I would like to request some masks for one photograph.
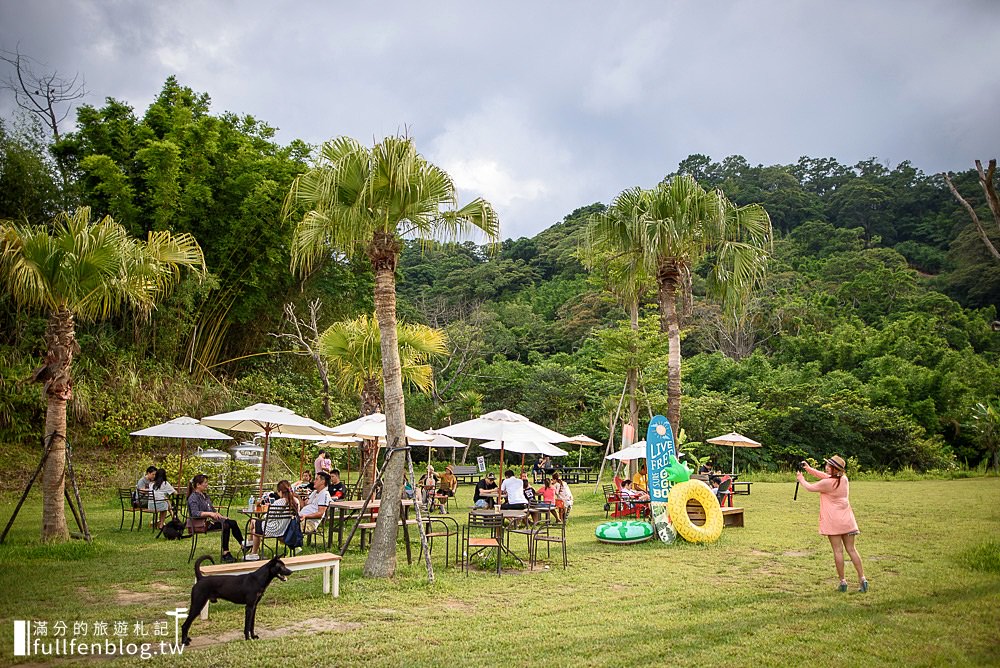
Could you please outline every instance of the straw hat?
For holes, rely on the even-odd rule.
[[[825,463],[829,465],[835,469],[842,471],[842,472],[846,470],[846,464],[844,459],[838,455],[834,455],[832,458],[825,459]]]

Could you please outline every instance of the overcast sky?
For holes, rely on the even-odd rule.
[[[995,51],[1000,42],[1000,2],[989,0],[818,2],[767,0],[695,2],[640,1],[408,2],[125,2],[73,0],[0,0],[0,47],[30,55],[62,73],[84,75],[94,106],[110,96],[130,103],[141,115],[169,75],[213,99],[213,111],[251,114],[278,128],[281,143],[298,137],[314,144],[345,133],[366,143],[406,130],[415,138],[419,151],[453,175],[463,202],[481,194],[499,209],[503,237],[532,236],[579,206],[611,199],[627,186],[651,187],[692,152],[718,159],[740,153],[752,164],[794,163],[800,156],[833,157],[849,165],[872,156],[892,166],[907,158],[926,173],[969,169],[974,159],[996,157],[1000,144],[1000,74]],[[8,117],[9,99],[0,106]]]

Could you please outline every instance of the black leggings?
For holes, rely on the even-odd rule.
[[[234,537],[239,545],[242,546],[244,538],[237,522],[231,518],[227,518],[222,521],[212,524],[209,530],[212,531],[221,529],[222,533],[221,541],[222,553],[229,552],[229,543],[230,533]]]

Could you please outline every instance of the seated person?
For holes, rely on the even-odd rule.
[[[709,462],[705,462],[699,467],[698,474],[712,474],[712,468]]]
[[[155,466],[150,466],[146,469],[146,473],[137,481],[135,488],[140,491],[145,491],[151,488],[155,479],[158,468]]]
[[[642,464],[636,474],[632,477],[633,489],[642,492],[648,492],[648,482],[647,469],[645,464]]]
[[[234,563],[235,559],[229,550],[229,539],[231,534],[235,538],[238,544],[243,545],[243,538],[242,533],[236,521],[216,512],[206,494],[208,486],[208,477],[203,474],[196,474],[189,484],[187,501],[190,519],[207,519],[207,531],[222,529],[222,563]]]
[[[542,487],[537,491],[537,496],[540,500],[536,505],[539,507],[554,507],[555,505],[556,491],[552,484],[550,479],[547,478],[543,480]]]
[[[333,501],[347,500],[347,488],[341,480],[340,477],[340,469],[334,468],[329,472],[330,483],[327,489]]]
[[[731,481],[730,475],[725,475],[721,476],[713,474],[709,478],[709,483],[721,505],[723,497],[730,493],[731,483],[723,488],[722,482]]]
[[[246,561],[254,561],[259,560],[259,552],[262,540],[266,538],[283,537],[290,521],[288,520],[270,519],[264,527],[265,519],[257,519],[252,522],[251,536],[252,540],[251,551],[244,557]],[[299,500],[292,489],[290,484],[286,479],[278,482],[276,498],[269,505],[273,507],[287,506],[298,512]]]
[[[631,480],[625,480],[622,484],[620,495],[628,508],[633,508],[636,501],[649,501],[650,496],[646,492],[635,489]]]
[[[452,465],[447,465],[445,471],[440,478],[437,493],[438,497],[454,497],[458,484],[457,478],[454,474]],[[439,505],[439,511],[446,514],[447,510],[445,503],[441,502]]]
[[[326,512],[331,500],[328,488],[331,482],[330,476],[324,470],[316,474],[314,481],[314,490],[311,494],[306,504],[299,512],[299,517],[306,521],[306,530],[315,531]]]
[[[535,490],[532,487],[529,482],[527,473],[521,473],[521,479],[523,486],[523,493],[526,500],[529,504],[534,503],[536,496]]]
[[[489,490],[496,490],[497,486],[495,480],[495,476],[491,471],[476,484],[473,500],[475,508],[488,508],[493,507],[493,497],[483,496],[481,492]]]
[[[501,510],[523,510],[528,508],[528,502],[524,494],[524,481],[514,476],[514,471],[509,469],[505,471],[505,479],[501,485],[501,491],[506,500],[501,505]]]
[[[158,513],[157,529],[162,529],[165,521],[166,516],[170,508],[170,496],[176,494],[176,490],[167,481],[167,473],[165,469],[161,468],[156,470],[154,480],[149,489],[150,496],[148,502],[149,509]]]
[[[313,489],[312,473],[307,470],[300,475],[300,480],[292,485],[292,491],[297,492],[304,490],[312,491]]]
[[[544,462],[544,458],[540,456],[532,466],[532,473],[536,476],[540,475],[544,472],[544,468],[543,464]]]
[[[438,487],[438,477],[433,466],[428,464],[425,474],[418,480],[418,487],[421,493],[421,502],[426,504],[429,509],[433,508],[435,494]]]

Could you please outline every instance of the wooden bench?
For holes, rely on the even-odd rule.
[[[323,570],[323,593],[331,593],[331,583],[333,597],[339,597],[340,556],[327,552],[314,554],[282,558],[281,560],[290,571],[295,571],[319,568]],[[263,560],[201,566],[202,575],[241,575],[254,572],[267,562]],[[208,620],[209,605],[207,602],[201,614],[201,619]]]
[[[722,509],[724,527],[744,527],[744,508],[740,507],[722,507]],[[705,514],[700,504],[693,500],[687,503],[687,509],[688,515],[694,525],[699,526],[704,525],[705,519]]]
[[[733,494],[750,495],[752,482],[745,481],[741,482],[739,481],[735,481],[731,483],[731,489]]]
[[[460,483],[468,483],[473,484],[477,483],[480,477],[481,477],[476,466],[464,466],[456,465],[452,467],[453,473]]]

